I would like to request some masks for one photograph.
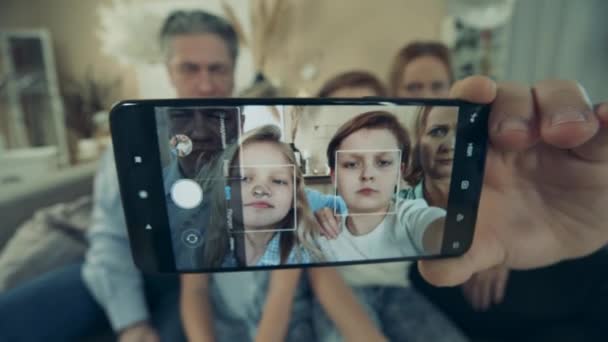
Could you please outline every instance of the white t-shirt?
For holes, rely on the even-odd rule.
[[[346,228],[346,216],[341,219],[341,232],[337,238],[332,240],[320,236],[319,245],[328,261],[345,261],[409,257],[424,254],[423,237],[428,225],[439,218],[446,215],[445,210],[437,207],[429,207],[425,201],[421,199],[415,200],[399,199],[394,205],[381,223],[372,231],[364,235],[355,236]],[[347,283],[353,286],[376,285],[384,285],[407,286],[406,265],[402,262],[392,262],[380,264],[339,267]]]

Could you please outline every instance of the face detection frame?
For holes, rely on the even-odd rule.
[[[335,173],[335,183],[338,183],[339,172],[338,161],[339,153],[350,153],[354,152],[361,153],[372,153],[383,152],[398,153],[398,170],[395,191],[392,197],[394,200],[398,196],[401,186],[401,182],[402,174],[401,170],[402,158],[402,149],[358,149],[356,150],[335,150],[335,163],[334,167]],[[354,216],[367,216],[390,215],[394,215],[395,211],[371,213],[342,213],[338,211],[338,197],[343,198],[338,191],[338,187],[334,185],[334,215],[339,217]]]
[[[233,187],[228,184],[226,185],[224,193],[226,197],[227,209],[226,217],[227,221],[227,226],[231,233],[256,233],[279,232],[296,232],[298,219],[297,212],[297,202],[296,165],[292,164],[267,165],[257,164],[251,165],[244,165],[228,167],[228,170],[237,169],[239,170],[237,174],[242,175],[241,170],[249,168],[284,168],[288,167],[292,169],[292,191],[293,197],[292,202],[293,220],[294,226],[288,228],[266,229],[249,229],[236,230],[232,229],[234,220],[234,210],[241,210],[241,216],[243,216],[243,202],[239,193],[240,203],[240,208],[232,208],[231,201],[233,198]],[[240,176],[235,177],[233,176],[228,176],[228,181],[240,180]],[[234,174],[229,171],[228,175]]]

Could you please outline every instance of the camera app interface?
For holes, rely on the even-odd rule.
[[[247,105],[239,107],[155,107],[167,210],[177,270],[213,269],[398,259],[439,254],[444,240],[447,201],[434,201],[437,191],[450,191],[458,125],[458,106],[362,106],[342,105],[308,106],[281,105],[277,106]]]

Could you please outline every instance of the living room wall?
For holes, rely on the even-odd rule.
[[[355,68],[370,70],[385,79],[393,55],[402,46],[412,39],[439,39],[440,23],[445,14],[445,3],[440,0],[385,0],[381,2],[342,0],[327,1],[321,0],[288,1],[289,9],[273,42],[273,48],[269,52],[266,72],[271,79],[280,80],[282,85],[299,88],[313,94],[326,79],[339,72]],[[105,80],[121,77],[123,81],[120,92],[115,94],[116,99],[140,96],[135,68],[119,64],[116,59],[102,53],[97,33],[100,23],[98,12],[99,7],[112,5],[112,0],[56,0],[52,1],[36,0],[3,0],[0,6],[0,30],[46,28],[51,32],[60,85],[64,86],[68,81],[82,79],[89,73],[98,78]],[[303,67],[311,63],[318,67],[315,76],[304,81],[300,75]],[[247,6],[248,0],[230,2]],[[134,2],[149,5],[150,1],[134,0]],[[193,1],[180,1],[188,6]],[[200,2],[199,8],[204,8],[206,3]],[[154,3],[170,3],[162,0]]]
[[[96,78],[109,79],[122,77],[122,91],[115,96],[133,97],[138,93],[132,69],[119,65],[114,58],[101,54],[100,43],[96,35],[97,26],[99,22],[97,15],[97,7],[101,4],[110,4],[112,0],[96,0],[90,1],[68,0],[56,0],[52,1],[38,0],[3,0],[0,4],[0,30],[11,30],[46,29],[50,32],[59,79],[60,87],[64,88],[71,80],[80,80],[84,78],[89,68]]]

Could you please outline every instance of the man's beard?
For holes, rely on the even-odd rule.
[[[193,159],[195,156],[191,155],[187,158],[181,159],[178,163],[183,174],[187,178],[194,179],[197,175],[202,176],[201,173],[203,170],[203,168],[208,169],[206,166],[214,161],[221,153],[221,151],[206,151],[196,154],[196,155],[196,159]]]
[[[200,170],[202,169],[209,164],[210,164],[221,154],[221,150],[219,151],[212,151],[214,152],[207,151],[201,152],[198,156],[195,163],[195,170]],[[199,172],[194,172],[197,173]]]

